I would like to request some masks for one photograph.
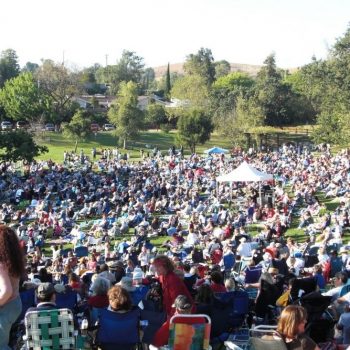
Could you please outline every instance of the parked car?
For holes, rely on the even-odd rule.
[[[103,130],[106,131],[114,130],[115,128],[116,127],[112,124],[107,124],[109,123],[103,125]]]
[[[51,132],[55,131],[55,127],[54,124],[50,123],[45,124],[45,128],[44,126],[45,131],[47,131]]]
[[[1,121],[1,130],[12,130],[13,126],[11,122],[7,121],[3,121],[2,123]]]
[[[98,132],[100,129],[99,125],[96,123],[92,123],[90,127],[91,131],[94,132]]]
[[[16,124],[16,129],[23,129],[27,127],[29,125],[24,121],[18,121]]]

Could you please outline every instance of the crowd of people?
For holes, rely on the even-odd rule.
[[[222,154],[203,157],[194,154],[187,158],[173,151],[164,157],[160,152],[144,155],[141,161],[132,164],[112,150],[106,153],[106,157],[90,160],[86,157],[71,158],[65,155],[64,163],[58,164],[51,161],[38,161],[25,165],[21,173],[9,163],[0,164],[0,219],[3,223],[0,233],[0,281],[5,287],[0,296],[0,343],[6,350],[11,326],[20,313],[19,290],[36,288],[38,308],[55,307],[55,297],[70,290],[76,292],[80,306],[92,310],[103,308],[130,310],[142,303],[144,308],[151,299],[154,308],[167,314],[167,321],[154,334],[148,343],[158,347],[166,344],[170,318],[175,312],[200,310],[210,315],[210,307],[216,294],[245,289],[252,295],[251,310],[254,316],[249,322],[270,322],[273,317],[269,304],[284,309],[290,302],[290,295],[296,280],[311,278],[315,283],[313,291],[331,297],[332,315],[341,333],[332,335],[340,343],[349,344],[348,307],[350,293],[341,294],[342,287],[346,286],[350,267],[350,257],[344,235],[349,226],[350,190],[350,153],[346,149],[333,156],[327,147],[316,156],[308,150],[285,145],[277,152],[237,152],[231,156]],[[243,160],[265,173],[273,174],[274,181],[263,183],[260,189],[258,183],[220,183],[216,181],[217,176],[235,169]],[[292,223],[298,221],[301,237],[297,240],[288,234]],[[258,280],[247,282],[247,271],[257,267],[260,273]],[[9,253],[17,244],[23,255],[23,266],[18,264],[19,254],[14,256]],[[325,206],[323,198],[334,201],[334,209],[330,210]],[[2,321],[10,309],[14,319]],[[298,309],[303,321],[307,315]],[[96,322],[99,316],[89,314]]]

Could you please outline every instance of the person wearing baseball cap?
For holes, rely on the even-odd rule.
[[[36,307],[29,308],[27,312],[32,311],[46,310],[57,309],[56,302],[56,291],[53,284],[48,282],[44,282],[46,283],[41,283],[37,288],[36,292],[38,303]]]

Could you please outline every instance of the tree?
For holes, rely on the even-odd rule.
[[[48,152],[47,147],[37,145],[30,134],[23,130],[18,130],[14,131],[9,131],[1,135],[0,142],[0,160],[3,162],[11,161],[9,162],[16,162],[20,160],[24,160],[28,162],[33,162],[34,158],[43,153]]]
[[[109,84],[111,93],[117,93],[119,88],[119,84],[123,81],[132,81],[138,84],[141,84],[141,77],[142,79],[144,65],[143,58],[139,56],[137,56],[135,52],[124,50],[121,58],[116,65],[110,65],[104,68],[100,68],[96,73],[97,82]]]
[[[209,89],[204,78],[198,75],[188,75],[181,78],[178,78],[173,85],[171,92],[172,97],[182,100],[183,105],[185,108],[190,106],[193,108],[202,109],[207,107],[209,103]]]
[[[170,65],[168,62],[167,70],[165,78],[165,89],[164,93],[166,97],[167,98],[169,99],[170,98],[171,86],[170,69]]]
[[[318,115],[317,120],[317,124],[311,136],[313,140],[316,144],[323,143],[329,143],[335,145],[339,145],[343,146],[347,145],[350,135],[349,129],[350,125],[350,113],[348,112],[323,111]]]
[[[54,122],[59,124],[65,121],[69,121],[77,108],[72,99],[73,96],[77,95],[79,91],[78,86],[77,77],[69,72],[67,68],[60,64],[56,64],[50,60],[45,60],[40,68],[36,71],[35,77],[38,81],[39,86],[50,101],[50,119]]]
[[[141,88],[143,93],[147,93],[153,86],[154,88],[155,77],[155,73],[153,68],[147,68],[143,71],[141,79]]]
[[[219,132],[224,136],[231,140],[233,145],[241,145],[245,144],[246,138],[246,133],[254,133],[257,128],[264,125],[264,114],[262,109],[253,98],[248,98],[244,99],[242,96],[238,96],[236,100],[235,106],[233,110],[229,113],[221,117],[220,123],[216,124]]]
[[[231,66],[229,62],[225,60],[223,60],[215,62],[215,75],[216,79],[223,77],[229,74],[231,70]]]
[[[195,153],[196,145],[203,144],[210,139],[210,136],[213,130],[213,125],[210,116],[203,111],[194,109],[185,114],[184,114],[179,118],[177,126],[178,126],[178,135],[180,143],[184,142],[190,149],[191,153]]]
[[[97,63],[95,63],[95,64],[89,67],[85,68],[77,74],[77,79],[80,86],[81,84],[81,89],[86,93],[90,95],[97,94],[101,94],[105,93],[106,89],[107,89],[104,84],[101,84],[97,83],[96,76],[97,71],[102,67]]]
[[[162,105],[155,103],[149,103],[147,107],[147,113],[146,118],[148,122],[149,123],[153,125],[158,129],[160,125],[165,123],[168,121],[166,115],[165,109]]]
[[[39,67],[40,66],[36,63],[33,63],[28,61],[22,69],[22,72],[26,72],[35,73],[36,71]]]
[[[40,92],[38,85],[30,71],[22,74],[5,82],[5,86],[0,91],[0,103],[4,108],[7,115],[13,119],[18,120],[25,120],[32,122],[38,119],[38,118],[45,109],[46,98]]]
[[[210,109],[213,116],[213,120],[216,126],[219,127],[225,119],[234,113],[237,98],[240,97],[247,98],[252,95],[255,82],[253,78],[249,77],[248,74],[239,72],[233,72],[216,80],[212,86],[210,97]]]
[[[270,54],[266,59],[263,66],[258,73],[256,85],[256,97],[266,116],[266,124],[272,126],[291,124],[295,120],[292,111],[288,108],[291,104],[289,102],[292,92],[289,86],[283,83],[281,72],[277,68],[274,54]]]
[[[206,84],[210,86],[215,80],[215,70],[214,59],[211,50],[206,48],[201,48],[197,54],[192,54],[188,55],[185,63],[184,64],[184,70],[187,74],[192,75],[197,75],[205,79]]]
[[[78,110],[73,116],[70,122],[63,125],[63,134],[67,137],[73,139],[77,141],[80,140],[84,140],[92,134],[91,127],[92,120],[91,115],[87,112],[82,110]]]
[[[140,129],[142,128],[144,119],[143,112],[137,107],[138,101],[138,88],[136,83],[131,81],[127,82],[122,82],[120,85],[120,89],[116,99],[108,112],[108,117],[111,123],[116,126],[116,134],[119,138],[123,140],[123,147],[126,148],[127,141],[136,137]]]
[[[0,87],[1,89],[4,85],[6,81],[19,75],[20,71],[20,67],[18,62],[18,58],[15,50],[10,49],[6,49],[8,50],[2,51],[0,58]]]

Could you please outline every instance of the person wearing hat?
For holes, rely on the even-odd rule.
[[[136,267],[133,272],[132,275],[132,285],[134,286],[135,290],[130,293],[132,299],[133,305],[137,306],[141,300],[145,298],[149,288],[148,286],[143,284],[143,280],[144,276],[143,272],[140,267]]]
[[[109,280],[111,284],[114,284],[116,282],[116,278],[114,274],[109,271],[109,268],[107,264],[102,264],[100,270],[99,276],[105,278]]]
[[[246,237],[241,237],[239,240],[240,243],[237,248],[237,254],[241,256],[242,257],[250,257],[252,254],[251,246],[249,242],[248,243]]]
[[[121,281],[117,283],[119,285],[124,289],[130,293],[135,291],[137,287],[133,286],[133,279],[130,277],[125,276],[123,277],[122,277]]]
[[[192,313],[193,305],[193,301],[185,295],[178,295],[175,300],[172,306],[175,310],[175,315],[187,315]],[[169,337],[170,319],[168,319],[161,327],[156,333],[152,341],[152,345],[158,347],[164,346],[168,344]],[[174,323],[179,323],[191,325],[192,324],[205,322],[205,318],[197,318],[199,317],[194,318],[188,317],[189,318],[184,318],[180,320],[175,318]],[[189,345],[191,340],[189,339]]]
[[[56,291],[53,284],[49,282],[45,282],[38,285],[36,292],[38,303],[36,307],[33,307],[29,308],[27,312],[32,311],[37,311],[57,309],[56,302]]]
[[[120,261],[113,261],[108,263],[109,268],[110,272],[114,275],[116,284],[117,283],[120,282],[121,279],[126,275],[126,271],[125,271],[123,262],[119,260]]]

